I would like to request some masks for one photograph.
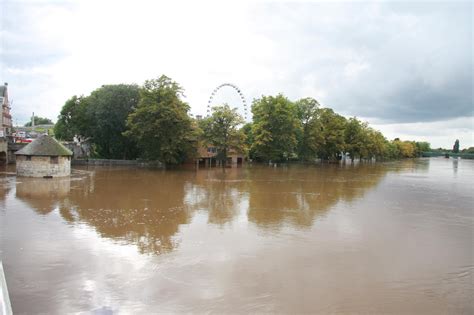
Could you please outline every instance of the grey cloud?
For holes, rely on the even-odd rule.
[[[255,25],[259,31],[272,39],[281,54],[277,59],[286,72],[285,84],[291,89],[285,93],[299,96],[310,87],[302,85],[301,78],[310,75],[315,78],[311,83],[315,89],[322,89],[326,92],[322,103],[344,114],[377,118],[390,122],[434,121],[473,115],[472,52],[472,4],[455,2],[450,4],[442,3],[388,3],[322,4],[318,3],[288,4],[276,6],[269,4],[263,9],[271,18]],[[346,75],[347,67],[353,65],[360,70],[352,77]]]

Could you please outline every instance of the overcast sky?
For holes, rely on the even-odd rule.
[[[215,2],[193,1],[10,1],[0,0],[0,81],[8,82],[14,122],[22,125],[33,113],[56,120],[63,103],[73,95],[86,95],[103,84],[132,83],[142,84],[146,80],[165,74],[182,85],[193,114],[205,114],[208,100],[213,89],[224,82],[231,82],[240,87],[248,102],[262,95],[282,93],[294,100],[304,97],[315,97],[324,107],[329,107],[346,116],[355,116],[368,121],[390,139],[397,137],[431,142],[433,147],[452,147],[455,139],[460,138],[461,147],[474,146],[473,69],[473,2],[447,1],[443,2],[383,1],[372,2],[282,1],[223,1]],[[225,102],[239,106],[240,100],[230,88],[224,88],[216,96],[214,103]]]

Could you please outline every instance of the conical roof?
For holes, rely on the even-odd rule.
[[[20,150],[14,153],[17,155],[42,156],[71,156],[72,152],[56,140],[48,135],[42,135],[36,139],[32,142]]]

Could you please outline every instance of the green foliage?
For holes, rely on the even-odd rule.
[[[320,118],[320,111],[319,104],[314,98],[305,98],[297,101],[295,104],[296,115],[299,122],[299,127],[297,130],[297,140],[298,138],[297,152],[299,159],[305,161],[313,160],[317,157],[318,150],[323,144],[322,124]]]
[[[95,149],[96,156],[101,158],[116,159],[129,159],[136,158],[138,153],[134,142],[124,136],[123,133],[126,129],[126,120],[129,114],[136,108],[139,98],[138,85],[106,85],[94,91],[87,97],[78,97],[74,96],[65,103],[58,118],[58,121],[54,129],[56,137],[62,140],[72,141],[75,135],[77,135],[88,138]]]
[[[431,150],[430,143],[426,142],[415,142],[416,150],[416,156],[421,156],[423,152],[430,152]]]
[[[223,162],[222,165],[225,166],[230,149],[241,153],[245,151],[245,135],[243,131],[238,129],[238,126],[244,123],[243,118],[238,114],[236,109],[231,109],[226,103],[225,105],[213,107],[211,116],[201,121],[201,127],[203,131],[203,138],[205,143],[213,145],[217,150],[217,158]]]
[[[244,125],[241,129],[244,135],[244,141],[245,147],[248,152],[248,156],[250,159],[254,159],[255,157],[254,151],[252,149],[252,145],[254,141],[254,137],[252,129],[253,124],[250,122]]]
[[[453,153],[459,153],[460,143],[459,145],[459,141],[457,138],[453,146]]]
[[[463,149],[462,152],[465,153],[474,154],[474,147],[468,147],[470,148]]]
[[[367,138],[367,124],[361,122],[355,117],[354,117],[347,120],[344,132],[345,152],[349,154],[352,161],[357,157],[361,157],[367,150],[366,146]]]
[[[35,123],[35,127],[37,125],[51,125],[54,123],[48,118],[46,118],[37,116],[33,116],[33,119]],[[32,121],[28,122],[23,126],[27,127],[31,127],[32,125]]]
[[[318,156],[325,160],[335,160],[339,158],[340,153],[344,151],[345,143],[345,131],[346,119],[342,116],[336,113],[331,109],[327,108],[323,108],[321,111],[320,118],[322,126],[321,127],[321,133],[323,141],[321,145],[318,149]]]
[[[416,156],[416,145],[414,142],[406,141],[402,141],[396,138],[393,142],[397,147],[399,154],[397,158],[412,158]]]
[[[90,126],[82,135],[90,137],[92,142],[96,145],[96,151],[99,156],[103,158],[116,159],[132,159],[137,157],[138,153],[135,142],[123,135],[126,130],[126,119],[137,107],[139,99],[139,87],[136,85],[105,85],[98,89],[92,92],[88,99],[88,117],[90,117]]]
[[[56,124],[54,128],[54,133],[56,138],[62,140],[68,141],[72,141],[75,135],[84,135],[89,133],[90,119],[87,114],[87,98],[82,96],[78,97],[74,96],[66,101],[62,108]]]
[[[252,130],[254,141],[252,145],[252,149],[257,159],[262,160],[282,161],[287,160],[294,155],[297,144],[296,132],[299,127],[294,104],[281,94],[274,96],[262,96],[262,98],[254,100],[252,107],[253,118],[254,120]]]
[[[104,158],[123,158],[127,159],[139,157],[156,160],[169,164],[177,164],[197,156],[197,148],[211,144],[219,151],[217,158],[225,162],[229,151],[234,150],[246,153],[253,159],[263,161],[286,161],[297,158],[302,161],[312,161],[318,158],[325,160],[337,160],[344,154],[348,154],[351,159],[395,159],[421,156],[423,152],[431,151],[430,144],[426,142],[403,141],[397,138],[389,142],[383,135],[355,117],[347,119],[328,108],[322,108],[314,98],[303,98],[293,103],[281,94],[274,96],[263,96],[259,99],[255,99],[252,104],[253,122],[245,124],[239,131],[238,127],[245,121],[227,105],[215,107],[211,117],[197,121],[188,116],[189,106],[181,100],[183,88],[166,76],[160,78],[146,81],[142,87],[135,85],[105,85],[86,96],[74,96],[64,104],[54,129],[55,136],[62,140],[72,140],[75,134],[89,138],[95,155]],[[453,148],[453,152],[460,152],[458,139]],[[36,123],[42,123],[39,117]]]
[[[140,90],[140,101],[135,111],[128,116],[127,125],[128,129],[124,134],[128,137],[136,142],[142,153],[143,157],[150,159],[157,160],[167,164],[176,164],[184,162],[186,159],[194,155],[197,130],[193,128],[192,121],[188,114],[189,106],[180,99],[183,94],[183,89],[175,82],[163,75],[157,79],[147,80],[144,85]]]

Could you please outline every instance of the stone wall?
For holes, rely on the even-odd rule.
[[[29,161],[27,156],[18,155],[16,158],[16,170],[18,176],[35,177],[42,177],[47,176],[58,177],[69,176],[71,173],[71,162],[70,157],[65,156],[61,156],[57,157],[57,163],[54,163],[53,157],[47,156],[31,156],[31,159]]]
[[[5,164],[8,162],[8,158],[7,154],[8,150],[8,143],[2,139],[0,139],[0,162],[1,164]]]

